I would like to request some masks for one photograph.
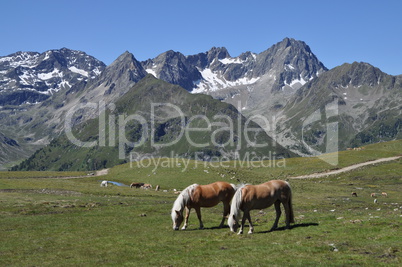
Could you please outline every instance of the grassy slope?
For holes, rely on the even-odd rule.
[[[51,178],[55,173],[44,173],[42,178],[26,178],[22,173],[2,173],[0,180],[1,221],[0,228],[0,265],[24,266],[29,265],[53,266],[102,265],[196,266],[227,265],[322,265],[329,266],[352,265],[380,265],[401,266],[402,244],[400,240],[402,174],[402,160],[385,163],[326,178],[298,180],[290,180],[293,189],[296,223],[292,230],[267,232],[273,224],[274,214],[272,207],[261,212],[255,210],[251,215],[255,225],[255,234],[239,236],[230,233],[229,229],[214,229],[220,222],[222,206],[202,210],[206,230],[197,230],[198,222],[194,213],[190,216],[189,229],[185,231],[173,231],[171,227],[170,210],[176,197],[172,192],[173,188],[181,189],[192,183],[206,183],[218,180],[235,182],[239,179],[247,182],[256,183],[275,178],[281,178],[330,169],[315,158],[286,159],[286,167],[270,167],[244,166],[220,167],[192,161],[184,172],[184,163],[168,166],[167,159],[163,168],[138,168],[136,163],[114,167],[106,177],[87,177],[80,179],[61,179]],[[377,158],[398,155],[402,150],[402,141],[371,145],[362,151],[347,151],[340,154],[340,167]],[[169,192],[146,191],[114,186],[102,188],[98,185],[104,179],[126,183],[137,181],[158,184]],[[388,198],[380,197],[376,205],[370,196],[372,192],[381,193],[388,192]],[[351,197],[351,191],[357,192],[358,197]],[[282,217],[279,226],[285,226]]]
[[[228,154],[232,159],[234,150],[242,155],[246,153],[254,152],[260,156],[273,152],[284,157],[289,157],[294,155],[276,143],[263,131],[258,133],[247,132],[247,136],[259,145],[265,143],[269,145],[262,148],[249,147],[244,132],[245,124],[247,120],[232,106],[214,99],[210,96],[199,94],[191,94],[181,87],[164,82],[149,75],[140,81],[115,103],[116,111],[112,114],[107,109],[104,120],[99,118],[90,120],[74,128],[73,136],[83,142],[100,142],[99,132],[104,132],[104,144],[88,148],[75,146],[67,137],[65,133],[51,141],[49,145],[35,152],[32,156],[13,168],[13,170],[54,170],[73,171],[94,170],[102,168],[108,168],[129,161],[129,154],[139,155],[172,156],[190,158],[200,158],[210,156],[222,156]],[[133,119],[128,121],[127,125],[119,123],[120,119],[125,119],[129,115],[137,115],[147,122],[143,124],[144,132],[140,126],[139,122]],[[139,142],[141,138],[147,139],[140,145],[136,145],[134,149],[128,145],[121,149],[119,145],[124,146],[125,138],[131,142]],[[154,103],[166,103],[174,105],[180,112],[170,107],[154,107]],[[180,119],[187,120],[194,119],[191,123],[182,128]],[[248,124],[248,129],[258,128],[257,125],[252,122]],[[206,119],[195,119],[201,115],[206,117],[211,125],[206,125]],[[114,133],[113,144],[109,142],[110,132]],[[109,122],[114,122],[115,129],[112,131],[109,126]],[[157,147],[156,145],[165,145],[174,141],[178,142],[167,146]],[[205,144],[200,147],[192,145],[189,140],[197,144]],[[212,141],[219,143],[223,146],[219,149]],[[106,124],[104,129],[99,131],[99,125]],[[193,130],[200,128],[205,129],[210,126],[208,131]],[[186,127],[193,129],[184,134]],[[156,134],[150,131],[154,126]],[[119,126],[126,126],[123,131]],[[124,157],[120,157],[120,149]],[[155,146],[150,142],[155,140]],[[151,123],[154,118],[156,123]],[[191,137],[187,139],[187,133]]]

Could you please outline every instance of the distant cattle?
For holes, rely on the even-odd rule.
[[[376,196],[377,198],[376,193],[371,193],[371,197],[376,198]]]
[[[388,196],[386,192],[382,192],[382,196],[387,197]]]
[[[108,181],[105,180],[101,182],[100,186],[103,187],[107,187],[108,185]]]
[[[355,197],[357,197],[357,193],[356,192],[352,192],[351,195]]]

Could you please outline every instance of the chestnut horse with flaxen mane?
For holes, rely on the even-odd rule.
[[[272,230],[277,228],[281,212],[280,204],[282,203],[284,207],[286,215],[286,228],[290,228],[290,223],[294,223],[294,217],[292,205],[292,194],[290,186],[286,181],[278,180],[274,180],[258,185],[244,185],[238,189],[233,198],[230,210],[230,214],[228,220],[229,227],[232,232],[236,232],[239,225],[238,220],[240,216],[240,209],[244,212],[240,229],[238,234],[242,234],[246,218],[248,219],[250,227],[249,234],[253,233],[254,228],[251,221],[250,210],[267,208],[274,204],[276,212],[276,219],[271,229]]]
[[[216,182],[208,185],[202,185],[194,184],[189,186],[182,191],[174,203],[171,214],[173,223],[173,229],[178,230],[184,218],[183,214],[183,210],[186,209],[185,221],[182,230],[186,229],[191,208],[195,208],[200,224],[200,229],[204,228],[201,218],[201,214],[200,207],[211,207],[216,206],[219,202],[223,202],[224,208],[222,221],[219,227],[223,227],[225,218],[230,213],[230,202],[235,192],[235,185],[224,182]]]

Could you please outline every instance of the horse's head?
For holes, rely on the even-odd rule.
[[[172,216],[173,226],[173,230],[179,230],[179,228],[184,219],[183,212],[181,211],[176,210],[172,210]]]
[[[232,232],[237,232],[239,226],[238,219],[234,214],[230,214],[228,218],[228,223],[229,227]]]

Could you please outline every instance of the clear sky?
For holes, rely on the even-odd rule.
[[[171,49],[189,55],[207,51],[212,47],[226,47],[232,56],[237,56],[243,52],[249,51],[259,53],[287,37],[306,42],[321,62],[329,69],[347,62],[361,61],[369,63],[389,74],[396,75],[402,74],[402,0],[347,0],[326,1],[298,0],[273,1],[269,0],[224,1],[214,0],[193,1],[189,0],[151,0],[147,1],[127,0],[95,1],[83,0],[0,0],[0,57],[19,51],[34,51],[38,52],[65,47],[86,52],[107,64],[109,64],[125,51],[131,52],[139,60],[145,60]]]

